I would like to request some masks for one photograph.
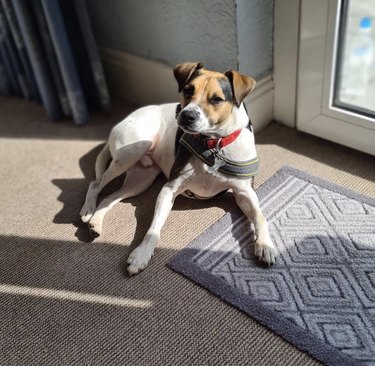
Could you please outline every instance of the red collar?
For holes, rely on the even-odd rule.
[[[207,148],[211,149],[216,148],[222,149],[224,147],[228,145],[234,141],[239,135],[241,133],[242,129],[240,129],[235,131],[229,135],[218,139],[206,139],[205,141]]]

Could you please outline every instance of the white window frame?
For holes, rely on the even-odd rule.
[[[276,119],[300,130],[344,145],[375,155],[375,123],[374,119],[356,114],[333,106],[333,75],[336,56],[336,46],[339,11],[341,0],[276,0],[275,5],[275,52],[274,57],[275,103],[274,114]],[[292,6],[296,7],[291,11]]]

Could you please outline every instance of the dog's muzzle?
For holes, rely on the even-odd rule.
[[[178,123],[180,127],[184,128],[192,128],[196,122],[200,119],[200,115],[199,112],[193,109],[186,109],[181,111],[178,117]]]

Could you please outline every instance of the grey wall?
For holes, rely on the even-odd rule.
[[[237,0],[237,27],[238,41],[239,63],[239,69],[243,72],[254,77],[258,80],[272,73],[273,63],[273,0]]]
[[[271,73],[272,65],[272,44],[273,0],[90,0],[86,0],[95,36],[100,45],[117,50],[124,51],[154,60],[160,61],[171,66],[184,61],[201,61],[206,67],[224,71],[232,68],[236,69],[239,63],[241,70],[255,77],[259,78]]]

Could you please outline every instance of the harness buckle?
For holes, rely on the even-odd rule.
[[[219,152],[222,150],[222,146],[221,148],[220,144],[222,140],[222,137],[220,137],[217,141],[215,148],[216,151]]]

